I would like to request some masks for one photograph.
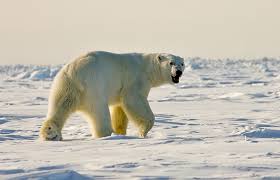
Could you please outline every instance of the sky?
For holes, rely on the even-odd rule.
[[[137,52],[151,53],[156,52],[172,53],[184,57],[225,58],[241,58],[280,57],[280,0],[274,0],[146,0],[99,0],[43,0],[0,0],[0,64],[59,64],[68,62],[85,53],[96,50],[110,51],[118,53]]]

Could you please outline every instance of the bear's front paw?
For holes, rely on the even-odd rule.
[[[62,136],[58,134],[54,135],[49,135],[45,137],[42,137],[43,140],[48,141],[62,141]]]
[[[42,140],[49,141],[60,141],[62,140],[62,136],[60,131],[59,131],[57,127],[54,123],[50,123],[46,122],[43,126],[40,131],[40,137]]]
[[[139,138],[145,138],[147,135],[148,134],[143,131],[140,131],[139,134]]]
[[[153,122],[150,122],[146,124],[139,127],[139,137],[141,138],[145,138],[152,127],[153,126]]]

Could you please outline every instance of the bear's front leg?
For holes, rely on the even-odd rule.
[[[128,120],[126,115],[125,114],[123,110],[120,106],[112,106],[114,107],[110,107],[111,111],[111,122],[113,131],[117,134],[126,135],[127,128],[128,124]]]
[[[138,126],[139,130],[139,136],[144,138],[152,127],[153,127],[155,118],[153,113],[150,107],[147,99],[144,95],[134,94],[127,94],[124,98],[123,96],[122,104],[124,105],[122,105],[125,112],[132,121]]]

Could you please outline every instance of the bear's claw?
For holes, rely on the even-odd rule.
[[[59,137],[59,135],[57,135],[51,138],[47,137],[44,139],[47,141],[62,141],[62,137]]]
[[[55,137],[51,138],[46,138],[46,140],[51,141],[61,141],[62,139],[62,137],[59,137],[57,134]]]

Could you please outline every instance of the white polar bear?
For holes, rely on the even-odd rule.
[[[108,52],[99,51],[92,52],[80,57],[71,63],[64,66],[60,71],[55,78],[51,90],[47,118],[40,131],[40,137],[44,140],[62,140],[61,130],[70,114],[76,111],[80,111],[85,114],[92,130],[92,135],[96,137],[101,137],[110,136],[112,132],[119,134],[125,135],[129,118],[139,129],[139,136],[144,138],[154,123],[154,115],[150,107],[147,99],[150,89],[166,83],[178,83],[181,76],[185,68],[183,58],[169,54],[158,54],[160,53],[148,54],[133,53],[129,54],[116,54]]]

